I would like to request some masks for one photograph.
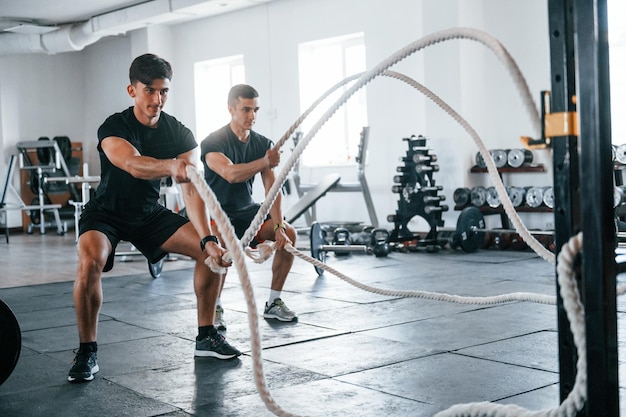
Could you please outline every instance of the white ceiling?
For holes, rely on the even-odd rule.
[[[164,0],[0,0],[0,31],[8,27],[15,26],[16,22],[22,22],[45,26],[57,26],[66,24],[86,21],[93,17],[144,3],[163,3]],[[193,10],[193,15],[185,16],[181,14],[181,20],[208,16],[227,12],[272,1],[270,0],[167,0],[175,8],[188,7]]]

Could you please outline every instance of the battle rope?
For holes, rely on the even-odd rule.
[[[241,245],[235,234],[234,228],[223,210],[214,193],[193,166],[187,166],[186,170],[188,176],[206,205],[211,217],[216,223],[221,233],[222,240],[232,257],[233,263],[237,271],[243,288],[247,306],[248,319],[251,336],[251,351],[252,355],[254,380],[258,391],[267,408],[276,415],[287,417],[296,417],[281,408],[274,400],[265,382],[261,353],[262,351],[260,342],[261,338],[257,312],[253,288],[248,273]]]
[[[259,229],[274,202],[279,191],[287,176],[312,138],[330,118],[353,94],[387,69],[417,51],[441,42],[454,39],[467,39],[477,41],[490,48],[503,63],[513,77],[514,83],[522,93],[522,99],[532,122],[536,135],[541,133],[541,124],[538,110],[534,104],[527,84],[513,58],[498,40],[485,32],[470,28],[454,28],[436,32],[410,44],[393,54],[373,68],[363,73],[356,83],[343,93],[339,99],[331,106],[297,145],[288,159],[284,167],[276,178],[257,214],[241,239],[243,248],[249,244]],[[275,148],[283,144],[292,131],[278,142]]]
[[[265,385],[262,366],[260,341],[256,306],[241,247],[246,247],[255,235],[273,203],[280,188],[301,154],[312,138],[346,100],[359,89],[388,68],[413,53],[428,46],[450,39],[463,38],[479,41],[494,51],[508,68],[513,62],[514,81],[520,90],[526,90],[524,102],[533,122],[536,133],[540,132],[539,118],[521,73],[510,55],[496,39],[485,33],[474,29],[461,28],[437,32],[413,43],[402,49],[369,71],[365,72],[353,86],[346,91],[313,127],[309,133],[297,145],[269,192],[257,215],[244,235],[240,243],[237,239],[231,225],[212,192],[193,167],[188,167],[188,176],[198,189],[210,212],[223,232],[223,239],[226,247],[232,255],[242,283],[248,306],[248,315],[252,338],[252,356],[254,364],[254,377],[257,388],[268,409],[275,414],[283,416],[292,416],[277,405]],[[574,318],[570,318],[575,341],[579,353],[578,372],[574,389],[558,410],[580,411],[585,400],[586,386],[584,331],[584,312],[579,298],[568,302],[578,308],[582,317],[576,325],[582,324],[582,330],[575,331]],[[485,413],[483,406],[492,406],[488,403],[467,405],[481,415]],[[559,274],[559,282],[561,284],[561,294],[565,300],[565,283],[561,283],[561,272]],[[562,250],[559,256],[558,272],[565,263],[565,255],[561,262]],[[278,142],[276,147],[280,147],[293,132],[289,132],[286,136]],[[490,158],[495,172],[495,164],[488,153],[484,156],[489,168]],[[516,406],[509,406],[511,410],[515,407],[517,416],[522,409]],[[575,281],[572,290],[578,296]],[[578,251],[582,245],[582,237],[580,237]],[[570,262],[569,267],[570,281],[572,273]],[[497,406],[500,411],[508,406]]]
[[[424,291],[402,290],[387,290],[366,285],[355,280],[338,271],[324,263],[299,251],[291,245],[286,245],[285,249],[296,256],[306,261],[335,275],[346,282],[362,290],[381,295],[396,297],[411,298],[418,298],[441,301],[451,302],[461,304],[474,304],[478,305],[497,304],[513,301],[522,301],[545,304],[556,304],[556,297],[542,294],[521,292],[505,294],[495,296],[479,297],[471,297],[454,295]]]
[[[558,408],[537,412],[529,411],[515,405],[500,405],[487,402],[456,405],[437,414],[436,417],[464,416],[488,417],[551,416],[570,416],[582,409],[586,398],[586,352],[584,318],[584,309],[581,303],[573,268],[574,259],[582,247],[582,233],[580,233],[563,246],[558,258],[557,272],[561,295],[578,353],[577,374],[574,387],[568,396]],[[233,228],[212,191],[194,167],[188,165],[187,173],[191,181],[198,191],[213,218],[222,232],[222,238],[232,257],[244,290],[248,311],[254,378],[257,389],[267,408],[276,415],[294,417],[281,408],[274,400],[265,383],[261,354],[260,335],[253,290],[249,277],[240,241],[238,241]],[[295,255],[329,271],[359,288],[380,294],[395,296],[428,298],[459,303],[483,304],[525,300],[548,304],[554,304],[554,297],[525,293],[515,293],[492,297],[463,297],[419,291],[391,291],[381,290],[364,285],[334,270],[325,264],[303,254],[288,244],[285,248]]]
[[[447,113],[469,134],[476,144],[487,165],[488,171],[497,191],[504,209],[509,218],[522,238],[537,254],[550,263],[554,265],[555,255],[544,247],[528,230],[521,220],[517,212],[514,208],[499,174],[493,158],[477,133],[463,117],[439,97],[425,86],[403,74],[391,71],[386,71],[382,74],[405,82],[414,87],[431,100]]]
[[[571,416],[577,414],[583,407],[587,397],[585,324],[584,319],[584,308],[581,302],[573,266],[575,258],[582,248],[582,233],[579,233],[568,241],[562,248],[558,256],[557,268],[558,282],[560,286],[560,292],[567,317],[570,322],[570,327],[577,350],[577,372],[574,385],[567,397],[558,407],[552,409],[536,411],[531,411],[515,405],[503,405],[486,402],[467,404],[458,404],[436,414],[435,417],[559,417]]]

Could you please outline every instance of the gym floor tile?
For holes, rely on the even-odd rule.
[[[330,416],[348,416],[371,417],[389,416],[398,417],[431,417],[437,410],[433,406],[408,399],[395,396],[330,379],[326,379],[272,390],[272,396],[275,401],[283,410],[301,415],[313,417]],[[188,411],[194,415],[217,417],[245,416],[266,417],[274,416],[259,398],[259,394],[233,398],[226,401],[208,404]]]
[[[286,412],[305,416],[414,417],[430,416],[456,403],[486,401],[517,405],[533,410],[557,406],[559,399],[556,306],[515,301],[496,305],[459,304],[429,299],[381,295],[361,290],[328,273],[319,277],[311,265],[297,258],[281,297],[300,317],[295,324],[262,319],[263,306],[269,294],[272,265],[245,261],[253,289],[262,349],[260,361],[272,399]],[[229,342],[245,353],[237,359],[225,361],[193,357],[196,322],[196,299],[193,286],[193,263],[183,257],[165,262],[160,278],[151,278],[144,258],[137,256],[129,263],[117,258],[114,269],[103,276],[104,302],[99,321],[99,372],[91,383],[69,384],[66,379],[78,342],[72,292],[76,266],[76,250],[73,234],[40,236],[35,234],[11,236],[10,244],[0,244],[0,298],[12,308],[21,327],[22,349],[16,368],[0,388],[0,416],[162,416],[259,417],[275,415],[266,407],[255,383],[247,307],[238,272],[231,267],[222,295]],[[445,249],[432,254],[423,250],[406,253],[394,252],[384,259],[357,253],[341,258],[329,252],[327,264],[361,283],[387,290],[427,291],[470,296],[487,296],[515,292],[527,292],[554,295],[557,287],[554,266],[530,252],[483,250],[471,254]],[[626,317],[626,300],[618,298],[618,349],[626,350],[626,335],[621,324]],[[621,385],[626,388],[626,361],[619,363]],[[308,238],[299,236],[299,245],[306,247]]]
[[[434,405],[443,409],[458,403],[489,401],[495,401],[521,392],[525,392],[559,382],[558,374],[473,358],[463,357],[455,354],[445,353],[408,361],[339,377],[336,379],[375,390]]]

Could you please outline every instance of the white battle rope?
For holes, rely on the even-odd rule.
[[[488,171],[497,191],[504,209],[509,218],[524,241],[532,249],[545,260],[554,264],[554,254],[546,248],[531,234],[523,223],[512,204],[498,171],[492,156],[477,133],[463,117],[438,96],[426,87],[418,82],[402,74],[391,71],[385,71],[383,75],[398,79],[412,86],[434,102],[460,124],[463,129],[468,133],[477,145],[484,160],[486,162]]]
[[[444,411],[437,413],[435,417],[559,417],[567,417],[575,415],[583,408],[587,394],[586,348],[585,333],[584,308],[581,302],[573,268],[574,259],[582,247],[582,232],[568,240],[562,248],[558,256],[557,268],[558,282],[560,286],[560,292],[567,317],[570,322],[570,327],[577,350],[577,372],[574,386],[565,400],[556,408],[538,411],[531,411],[515,405],[503,405],[486,402],[455,405]]]
[[[353,279],[338,271],[326,264],[299,251],[291,245],[286,245],[285,249],[294,255],[322,269],[335,275],[346,282],[362,290],[381,295],[396,297],[411,298],[418,298],[464,304],[486,305],[497,304],[514,301],[522,301],[552,305],[556,304],[556,297],[542,294],[521,292],[482,297],[471,297],[454,295],[424,291],[402,290],[387,290],[367,285]]]
[[[435,417],[469,416],[484,417],[544,417],[569,417],[581,410],[586,399],[586,354],[584,312],[573,270],[573,264],[575,257],[582,248],[582,233],[580,233],[563,246],[558,258],[557,271],[561,295],[576,347],[578,356],[576,380],[571,392],[558,408],[536,412],[523,409],[515,405],[503,405],[486,402],[456,405],[439,413]],[[251,346],[255,384],[259,393],[267,408],[275,414],[281,416],[296,417],[281,408],[273,399],[265,382],[261,355],[260,334],[253,289],[249,278],[241,243],[237,239],[233,228],[212,191],[194,167],[188,165],[187,173],[222,233],[222,238],[232,257],[243,287],[248,309],[248,317],[251,334]],[[298,256],[338,276],[361,289],[386,295],[409,297],[434,298],[444,301],[479,304],[494,303],[523,300],[549,304],[554,304],[554,297],[525,293],[515,293],[492,297],[465,297],[416,291],[385,291],[366,286],[334,270],[325,264],[303,254],[288,244],[286,249]]]
[[[287,417],[296,417],[281,408],[274,400],[265,383],[261,354],[260,333],[257,311],[252,285],[250,281],[241,245],[235,234],[233,227],[214,194],[202,177],[193,166],[187,166],[186,170],[189,178],[202,198],[211,216],[215,221],[220,231],[223,242],[231,255],[242,285],[247,305],[248,320],[251,337],[251,351],[253,363],[254,380],[258,391],[267,408],[276,415]]]
[[[187,168],[188,175],[200,194],[222,233],[222,237],[228,250],[227,257],[232,259],[238,272],[247,301],[255,382],[260,395],[269,410],[279,416],[294,416],[281,408],[273,399],[265,383],[261,357],[260,334],[253,291],[245,264],[242,247],[246,248],[260,227],[287,176],[312,138],[339,108],[359,89],[379,75],[385,75],[400,79],[417,88],[433,100],[463,126],[476,142],[492,176],[500,195],[510,204],[494,163],[493,159],[474,130],[455,112],[443,102],[438,102],[434,94],[428,93],[405,76],[390,72],[385,73],[388,68],[416,51],[443,41],[455,39],[468,39],[481,42],[492,50],[508,69],[521,93],[524,104],[530,116],[536,135],[541,133],[541,123],[526,83],[513,59],[499,41],[486,33],[475,29],[459,28],[440,31],[425,37],[403,48],[372,69],[360,75],[357,82],[346,91],[322,117],[296,146],[287,163],[276,179],[258,213],[240,241],[236,238],[233,228],[214,195],[197,171],[192,167]],[[570,394],[557,409],[538,412],[532,412],[516,406],[504,406],[488,403],[458,405],[440,413],[436,417],[461,416],[570,416],[580,410],[584,404],[586,396],[586,370],[584,314],[572,268],[573,259],[582,246],[582,235],[580,234],[563,246],[559,258],[557,272],[565,309],[571,324],[571,328],[578,351],[577,375],[575,385]],[[460,303],[491,304],[512,301],[530,301],[549,304],[555,304],[555,297],[540,294],[516,293],[492,297],[465,297],[416,291],[388,291],[365,286],[351,279],[320,262],[304,255],[288,244],[286,250],[340,277],[353,285],[368,291],[395,296],[428,298]],[[334,90],[353,79],[346,79],[332,88],[327,94],[319,99],[304,113],[274,148],[280,148],[306,116]],[[261,251],[255,262],[261,262],[271,256],[271,245]],[[510,218],[517,216],[511,205],[511,213],[504,207]],[[553,255],[545,256],[534,250],[547,260],[554,263]],[[525,239],[529,244],[535,239],[530,235]],[[525,231],[522,221],[516,227]]]
[[[540,135],[541,129],[541,124],[538,111],[532,100],[530,92],[525,80],[513,58],[498,40],[485,32],[476,29],[466,28],[454,28],[436,32],[410,44],[396,52],[373,68],[363,73],[356,83],[343,93],[341,97],[331,106],[298,144],[288,159],[283,169],[276,178],[257,214],[244,234],[241,240],[244,247],[250,243],[260,227],[274,202],[279,191],[287,176],[312,138],[330,118],[353,94],[387,69],[417,51],[440,42],[455,39],[467,39],[477,41],[490,48],[504,64],[513,77],[513,81],[520,91],[524,92],[522,99],[531,119],[536,135]],[[282,145],[286,139],[286,135],[277,143]]]

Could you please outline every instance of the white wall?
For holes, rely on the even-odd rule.
[[[84,142],[92,173],[98,173],[95,131],[106,116],[131,104],[125,92],[128,66],[135,55],[148,51],[161,54],[172,62],[174,69],[171,97],[166,109],[193,130],[195,126],[193,68],[194,62],[237,54],[244,54],[247,82],[255,86],[261,94],[261,107],[256,130],[278,141],[299,115],[297,49],[298,43],[355,32],[364,32],[368,67],[372,67],[408,44],[434,31],[460,26],[473,27],[484,30],[501,40],[519,64],[537,98],[540,90],[549,88],[547,0],[420,0],[276,0],[268,4],[174,26],[143,29],[123,37],[107,38],[79,52],[53,56],[39,55],[0,57],[0,141],[6,162],[17,141],[48,135],[64,134]],[[413,89],[396,80],[379,76],[367,86],[369,122],[371,129],[369,156],[366,174],[374,198],[379,221],[383,227],[392,227],[386,220],[387,215],[395,212],[397,196],[390,191],[398,160],[407,150],[402,138],[415,134],[426,135],[438,156],[441,169],[434,178],[443,186],[450,207],[454,188],[488,181],[486,175],[468,173],[477,149],[465,132],[437,107]],[[520,148],[519,136],[533,133],[507,72],[486,48],[469,40],[453,40],[415,53],[392,68],[421,82],[449,103],[471,123],[491,148]],[[358,195],[349,195],[354,204],[345,204],[346,194],[330,193],[318,205],[318,219],[369,221],[367,212]],[[326,169],[303,170],[301,174],[305,182],[313,182],[330,171]],[[356,181],[356,169],[334,168],[345,181]],[[552,181],[549,174],[534,174],[527,180],[547,185]],[[446,226],[454,227],[458,213],[452,211],[445,214]],[[293,143],[287,141],[283,160],[287,158]],[[504,179],[513,183],[518,177]]]

